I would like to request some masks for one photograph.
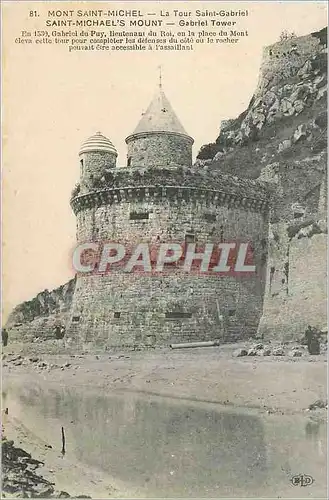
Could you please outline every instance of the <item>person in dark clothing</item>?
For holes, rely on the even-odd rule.
[[[57,325],[56,327],[55,325],[55,335],[56,339],[63,339],[65,334],[65,327]]]
[[[8,342],[8,333],[6,329],[2,329],[2,343],[4,347],[6,347]]]
[[[309,354],[314,355],[320,354],[320,348],[319,333],[316,328],[311,328],[313,327],[309,326],[305,332],[305,337]]]

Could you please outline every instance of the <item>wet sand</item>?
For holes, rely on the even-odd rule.
[[[327,371],[326,354],[311,357],[304,350],[301,358],[288,357],[291,345],[286,351],[287,355],[278,357],[233,357],[233,352],[240,346],[232,345],[223,347],[181,350],[163,350],[143,352],[119,352],[102,354],[50,355],[25,353],[14,363],[10,362],[10,352],[22,352],[20,346],[11,346],[4,359],[3,384],[5,393],[8,387],[43,387],[45,391],[58,388],[68,388],[88,394],[132,394],[149,397],[154,396],[176,400],[187,405],[194,402],[205,407],[215,404],[228,409],[249,409],[256,415],[277,418],[290,418],[313,415],[320,421],[325,421],[326,409],[310,412],[308,408],[315,400],[326,400],[326,375]],[[45,442],[32,431],[27,418],[16,412],[14,407],[10,408],[4,426],[6,436],[32,455],[36,459],[44,461],[45,465],[39,472],[47,479],[55,481],[57,490],[67,491],[72,495],[86,494],[95,498],[126,497],[141,498],[146,496],[144,488],[128,483],[78,461],[71,457],[63,459],[58,450],[47,448]],[[317,486],[311,490],[304,488],[303,497],[314,498],[317,494],[321,499],[321,489]],[[296,497],[296,491],[288,490],[287,497]],[[67,473],[68,467],[70,472],[69,479]]]
[[[234,357],[234,352],[240,347],[235,344],[222,347],[173,350],[167,349],[151,351],[121,352],[102,354],[52,355],[32,353],[23,355],[22,364],[14,366],[4,359],[3,376],[4,381],[22,377],[24,381],[40,380],[47,384],[54,384],[103,389],[107,391],[121,390],[151,393],[158,395],[228,404],[233,406],[296,412],[304,410],[317,399],[326,399],[327,389],[326,381],[327,361],[326,353],[310,356],[304,348],[302,357],[289,358],[290,347],[286,348],[286,356],[256,356]],[[32,357],[38,357],[38,362],[27,361]],[[46,362],[47,367],[39,367],[40,361]],[[19,349],[9,349],[7,355],[11,352],[19,352]]]

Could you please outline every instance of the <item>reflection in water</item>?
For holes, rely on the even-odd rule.
[[[283,421],[271,420],[270,433],[265,444],[263,419],[251,414],[220,409],[213,405],[201,405],[161,398],[148,398],[135,395],[109,396],[82,393],[67,389],[61,391],[43,390],[35,388],[19,388],[15,400],[24,412],[23,418],[29,414],[40,434],[43,421],[43,436],[59,448],[61,426],[65,429],[66,453],[75,455],[78,459],[86,464],[103,470],[111,476],[142,488],[146,496],[169,497],[223,497],[278,496],[277,488],[280,481],[285,488],[291,488],[290,477],[300,471],[299,458],[305,456],[301,450],[309,436],[316,436],[317,442],[323,442],[323,436],[318,427],[309,423],[299,428],[291,426],[291,421],[286,422],[286,428],[282,425]],[[308,459],[316,471],[322,466],[323,458],[317,463],[318,452],[314,449],[315,457]],[[313,469],[307,468],[306,472],[313,473]]]
[[[323,434],[325,434],[324,430],[325,422],[311,419],[307,423],[305,427],[305,433],[307,438],[313,442],[313,446],[317,451],[319,455],[325,457],[327,449],[326,444],[323,439]]]
[[[312,439],[318,437],[319,435],[321,423],[317,421],[313,421],[311,420],[309,421],[308,421],[305,427],[305,433],[308,438]]]

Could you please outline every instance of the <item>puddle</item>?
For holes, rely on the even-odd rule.
[[[102,394],[66,388],[57,389],[17,386],[7,387],[3,397],[3,405],[31,431],[60,452],[62,448],[62,426],[65,432],[65,456],[102,471],[117,479],[140,489],[145,497],[206,497],[326,498],[326,424],[303,415],[265,415],[245,410],[238,411],[216,405],[134,394]],[[290,479],[299,474],[311,476],[314,482],[307,487],[294,486]]]

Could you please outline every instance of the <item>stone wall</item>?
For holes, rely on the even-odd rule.
[[[261,290],[257,290],[256,282],[248,277],[243,281],[228,277],[177,276],[149,277],[123,274],[103,277],[80,277],[73,307],[71,322],[67,336],[80,345],[90,344],[100,348],[109,347],[125,347],[164,346],[172,343],[214,340],[218,339],[222,342],[235,341],[256,334],[262,306]],[[219,315],[224,315],[223,321]]]
[[[276,85],[294,75],[313,57],[317,55],[321,49],[321,45],[326,45],[325,29],[317,33],[313,33],[305,36],[299,37],[294,36],[285,40],[280,41],[270,46],[264,48],[263,53],[262,62],[260,70],[260,77],[258,86],[256,90],[255,95],[263,93],[264,89],[272,85]]]
[[[321,329],[325,329],[327,324],[327,274],[326,270],[327,248],[327,234],[312,234],[310,225],[303,228],[290,240],[287,234],[287,224],[281,223],[275,225],[275,233],[280,239],[280,245],[272,240],[269,250],[266,287],[263,316],[260,322],[259,332],[267,337],[273,337],[279,340],[300,339],[308,325]]]
[[[192,163],[192,149],[193,139],[187,136],[166,132],[149,133],[132,135],[126,139],[128,149],[127,154],[127,165],[133,167],[141,167],[145,166],[153,168],[159,168],[173,165],[175,166],[179,165],[190,166]]]
[[[133,247],[142,242],[173,242],[184,243],[186,236],[192,237],[198,244],[231,241],[251,241],[254,249],[254,262],[256,266],[256,274],[243,277],[195,275],[185,273],[179,269],[166,276],[149,276],[117,271],[115,274],[78,276],[71,317],[68,327],[68,336],[81,343],[95,342],[100,347],[125,345],[130,346],[165,345],[180,341],[212,340],[233,341],[256,333],[262,310],[266,259],[267,211],[221,201],[198,195],[187,200],[169,197],[167,193],[159,198],[139,199],[138,195],[133,199],[81,210],[78,214],[78,241],[112,241],[129,244]],[[131,213],[144,214],[144,220],[131,220]],[[177,318],[165,318],[169,312],[179,313]],[[218,316],[223,315],[223,322]]]
[[[28,322],[16,323],[10,326],[6,326],[8,333],[8,343],[9,345],[14,342],[23,343],[29,343],[38,342],[38,350],[40,344],[44,341],[51,340],[56,341],[55,331],[56,327],[62,327],[66,325],[70,318],[70,307],[67,309],[53,314],[49,314],[42,316],[36,316],[33,320]],[[59,341],[57,341],[57,347],[61,347]],[[46,350],[49,348],[49,345]]]

